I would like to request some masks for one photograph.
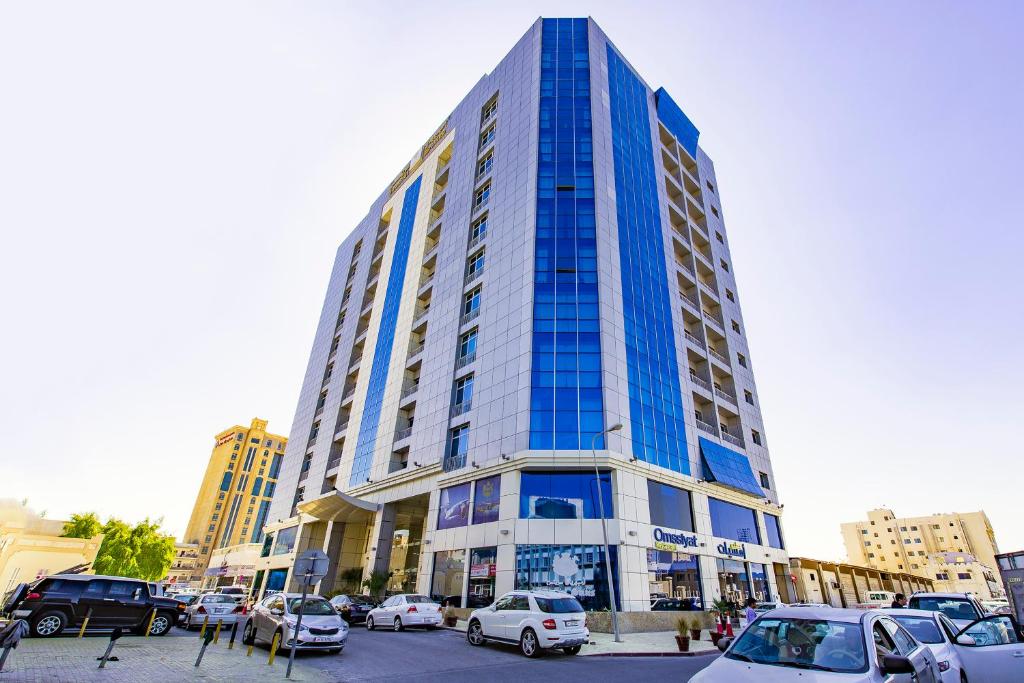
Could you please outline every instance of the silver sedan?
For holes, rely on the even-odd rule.
[[[276,636],[281,648],[288,649],[295,647],[300,650],[315,649],[338,653],[344,648],[349,634],[349,627],[326,599],[317,595],[307,596],[304,604],[300,594],[280,593],[266,598],[254,606],[245,623],[242,643],[253,644],[258,640],[272,644]],[[294,637],[300,605],[302,608],[302,618],[296,643]]]
[[[184,617],[184,627],[189,630],[200,627],[207,620],[210,627],[215,626],[219,620],[223,626],[230,626],[244,618],[242,596],[219,594],[206,594],[200,596],[187,606]]]

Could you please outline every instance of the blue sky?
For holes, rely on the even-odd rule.
[[[1024,13],[1015,3],[492,3],[97,3],[0,5],[0,228],[7,258],[0,272],[6,333],[0,339],[0,417],[8,443],[0,458],[0,497],[24,497],[54,518],[85,508],[132,518],[163,515],[171,531],[183,531],[215,432],[258,415],[287,435],[335,249],[382,188],[480,76],[495,65],[537,16],[592,16],[652,86],[664,85],[701,130],[701,144],[714,160],[778,486],[790,553],[825,558],[842,556],[839,524],[883,503],[903,515],[984,508],[1005,551],[1024,547],[1020,352],[1024,335],[1020,278],[1024,90],[1019,85],[1024,52],[1016,32]]]

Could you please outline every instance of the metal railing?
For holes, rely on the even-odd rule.
[[[347,429],[349,424],[348,420],[337,427],[335,434],[335,440],[337,440],[339,434],[343,434]]]
[[[710,346],[707,350],[712,357],[729,366],[729,360],[724,356],[711,347]]]
[[[686,330],[684,330],[684,338],[688,341],[698,346],[699,347],[703,348],[703,340],[697,337],[697,336]]]
[[[434,278],[434,272],[425,275],[421,277],[419,284],[419,288],[421,289],[432,282]]]
[[[721,438],[725,441],[737,446],[741,447],[745,447],[745,443],[742,438],[728,433],[723,431]]]
[[[479,244],[485,239],[487,235],[487,231],[483,231],[475,237],[471,238],[467,246],[467,250],[472,249]]]
[[[448,472],[465,467],[467,458],[465,454],[460,454],[462,455],[450,456],[445,457],[443,461],[443,471]]]
[[[414,312],[413,321],[414,323],[418,321],[422,318],[429,313],[430,307],[429,303],[426,305],[417,307]]]
[[[394,442],[396,443],[410,437],[412,432],[412,426],[410,426],[402,429],[396,430]]]
[[[467,268],[465,275],[464,284],[467,284],[478,278],[481,275],[485,268],[485,264],[481,263],[472,269]]]
[[[699,305],[695,297],[691,297],[691,296],[682,291],[679,291],[681,298],[687,303],[695,310],[700,310]]]
[[[690,275],[695,276],[694,268],[690,265],[683,262],[677,259],[676,264],[681,268],[690,274]]]
[[[705,380],[699,377],[695,374],[691,373],[689,376],[692,382],[706,391],[711,392],[712,388],[711,384]]]
[[[341,461],[341,456],[339,455],[333,457],[328,460],[327,464],[327,468],[328,471],[335,468],[339,466]]]
[[[472,408],[472,399],[468,399],[460,403],[453,405],[451,409],[451,417],[455,417],[463,414],[468,411]]]
[[[455,365],[456,369],[460,369],[470,364],[476,360],[476,351],[465,355],[457,359]]]
[[[479,306],[478,307],[462,315],[460,320],[460,324],[464,324],[474,319],[479,316],[480,310]]]
[[[409,348],[408,361],[417,356],[424,351],[425,347],[425,341],[417,343],[411,343]]]
[[[720,317],[714,314],[702,309],[702,314],[704,318],[716,324],[720,328],[724,331],[724,324]]]
[[[696,422],[696,426],[701,430],[716,436],[718,435],[717,429],[712,425],[697,419]]]
[[[401,395],[403,399],[414,393],[418,390],[419,384],[418,382],[414,383],[405,383]]]
[[[724,390],[719,388],[715,388],[714,392],[717,396],[734,404],[737,404],[737,399],[735,395],[729,393]]]
[[[342,402],[354,395],[355,391],[355,386],[346,389],[343,393],[342,398]]]

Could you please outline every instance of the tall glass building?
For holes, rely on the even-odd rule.
[[[261,591],[293,588],[288,569],[297,550],[323,548],[332,562],[319,591],[351,589],[374,569],[391,573],[389,592],[415,591],[478,606],[513,588],[548,587],[569,591],[594,610],[608,607],[608,578],[615,582],[623,611],[649,610],[652,596],[678,599],[682,608],[700,608],[716,598],[788,598],[789,572],[776,492],[713,164],[699,146],[699,130],[667,91],[648,85],[591,19],[540,19],[490,74],[484,76],[390,182],[337,253],[270,515],[256,581]],[[606,570],[600,518],[602,502],[610,533],[611,578]]]

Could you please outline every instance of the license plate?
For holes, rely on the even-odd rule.
[[[314,638],[315,643],[316,642],[329,642],[330,638],[323,636],[318,636]]]
[[[566,626],[575,626],[579,624],[578,620],[567,620],[564,622]]]

